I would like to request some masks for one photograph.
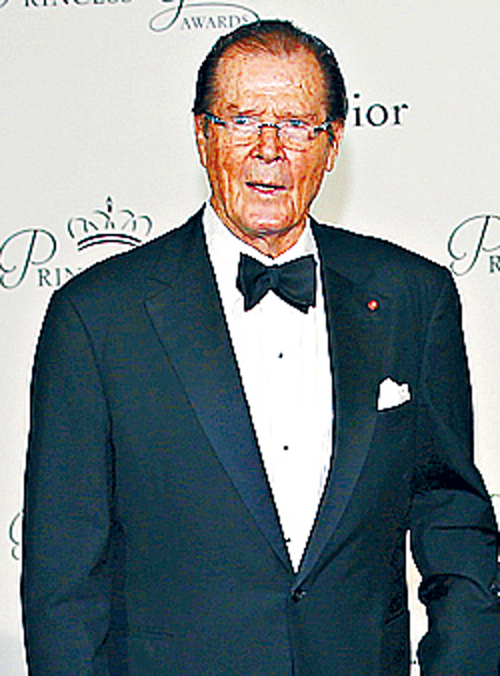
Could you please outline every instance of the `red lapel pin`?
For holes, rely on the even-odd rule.
[[[367,302],[367,307],[370,311],[374,312],[375,311],[379,308],[379,303],[376,299],[372,299]]]

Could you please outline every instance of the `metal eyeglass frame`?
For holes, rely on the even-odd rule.
[[[249,134],[249,139],[241,144],[249,144],[256,141],[261,135],[263,128],[272,128],[276,129],[278,137],[284,146],[288,148],[287,143],[292,143],[298,149],[307,148],[309,142],[314,141],[323,130],[328,132],[332,121],[327,119],[318,126],[313,126],[306,122],[301,123],[307,127],[309,136],[304,142],[298,141],[294,143],[294,141],[286,138],[283,139],[280,133],[283,127],[289,124],[291,120],[286,120],[274,123],[258,121],[250,116],[242,116],[240,117],[247,117],[255,122],[255,126]],[[218,117],[209,111],[204,111],[203,116],[214,124],[226,128],[231,135],[233,129],[238,129],[234,125],[233,120],[224,120]],[[251,137],[256,133],[255,141]]]

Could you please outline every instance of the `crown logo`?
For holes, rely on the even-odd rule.
[[[11,545],[11,554],[12,558],[18,561],[20,560],[21,537],[22,519],[22,513],[18,512],[14,517],[11,522],[9,526],[9,538]]]
[[[76,240],[77,250],[81,251],[90,247],[103,244],[118,244],[130,247],[134,247],[142,243],[149,235],[153,226],[152,219],[146,214],[136,215],[131,209],[123,209],[115,210],[113,198],[109,195],[106,199],[105,210],[95,209],[89,218],[78,216],[70,218],[67,224],[67,229],[71,239]]]

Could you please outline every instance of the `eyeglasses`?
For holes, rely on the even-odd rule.
[[[322,131],[329,131],[331,123],[328,119],[318,126],[314,126],[300,119],[291,119],[273,123],[263,122],[257,118],[244,115],[238,115],[227,120],[223,120],[209,112],[204,112],[204,117],[213,124],[224,127],[229,134],[233,143],[239,145],[250,145],[257,142],[264,128],[276,128],[277,135],[284,147],[293,150],[306,150],[310,143],[314,141]]]

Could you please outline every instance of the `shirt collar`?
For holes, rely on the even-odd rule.
[[[243,252],[266,265],[281,264],[312,253],[319,264],[319,257],[309,218],[307,218],[306,226],[295,244],[281,255],[274,259],[266,256],[234,235],[223,223],[216,213],[209,201],[203,213],[203,226],[209,255],[214,271],[218,287],[224,302],[231,303],[241,301],[242,297],[236,287],[236,281],[240,256]]]

